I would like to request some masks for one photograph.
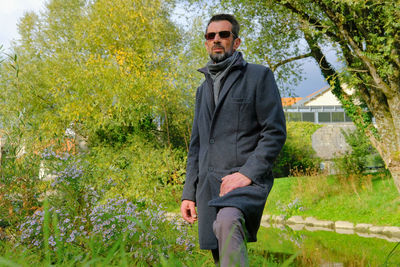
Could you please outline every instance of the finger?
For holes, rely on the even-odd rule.
[[[190,213],[188,209],[186,213],[185,211],[185,215],[183,217],[184,220],[190,223],[193,223],[193,220],[191,216],[190,217]]]
[[[184,203],[182,203],[181,208],[181,213],[182,217],[185,221],[190,222],[191,219],[189,215],[190,211],[188,208],[188,206]]]
[[[223,196],[224,194],[225,184],[226,183],[222,182],[220,188],[220,192],[219,196]]]
[[[190,205],[190,211],[191,219],[193,220],[192,222],[196,221],[197,219],[197,213],[194,205]]]
[[[182,207],[181,209],[181,213],[182,217],[185,221],[188,221],[187,213],[186,210],[185,211]]]

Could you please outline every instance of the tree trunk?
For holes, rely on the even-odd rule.
[[[388,168],[393,178],[395,185],[397,188],[400,195],[400,161],[397,161],[397,162],[390,164],[393,165],[388,167]]]
[[[386,167],[390,172],[393,178],[398,191],[400,192],[400,137],[399,139],[400,131],[400,127],[399,123],[400,119],[400,93],[394,93],[390,98],[388,98],[385,106],[382,100],[376,101],[374,109],[372,109],[376,122],[377,129],[380,137],[380,141],[373,145],[377,148],[385,163]],[[384,116],[380,116],[380,112],[384,114]]]

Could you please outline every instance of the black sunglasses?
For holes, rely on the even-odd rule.
[[[235,35],[230,31],[222,31],[218,32],[209,32],[205,34],[205,39],[208,40],[214,40],[217,34],[218,34],[220,38],[225,39],[230,37],[232,33],[232,35],[235,37]]]

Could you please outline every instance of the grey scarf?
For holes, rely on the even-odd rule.
[[[235,51],[232,55],[223,61],[218,63],[214,63],[211,59],[207,64],[208,72],[209,72],[214,83],[214,102],[217,106],[219,93],[222,86],[222,82],[226,79],[225,78],[230,71],[233,65],[239,57],[241,52]]]

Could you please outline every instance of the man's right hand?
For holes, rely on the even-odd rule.
[[[195,202],[190,200],[183,200],[181,204],[181,213],[184,220],[192,224],[193,223],[196,221],[197,221],[197,215],[195,206]]]

